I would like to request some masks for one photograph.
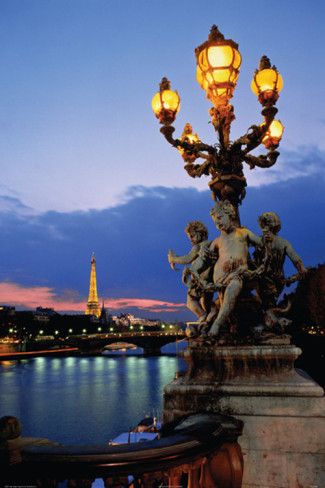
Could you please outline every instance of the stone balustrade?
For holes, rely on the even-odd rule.
[[[153,488],[157,487],[182,488],[240,488],[242,483],[243,465],[241,451],[237,440],[242,431],[243,423],[231,417],[209,414],[195,414],[165,425],[158,440],[123,445],[77,446],[72,447],[59,445],[25,445],[18,454],[13,455],[14,450],[2,443],[0,470],[3,486],[9,486],[56,488],[61,480],[67,480],[68,488],[90,488],[96,478],[103,478],[105,488]]]

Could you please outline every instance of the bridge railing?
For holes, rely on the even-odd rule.
[[[237,440],[242,430],[242,422],[233,418],[215,415],[202,414],[190,416],[176,423],[167,425],[163,428],[161,438],[157,440],[140,443],[112,446],[32,446],[22,450],[22,461],[18,464],[10,464],[10,456],[6,463],[3,458],[0,468],[3,485],[54,488],[63,480],[68,480],[67,487],[90,488],[95,479],[103,478],[105,488],[129,487],[136,488],[154,488],[158,487],[181,488],[241,488],[243,465],[241,453]]]

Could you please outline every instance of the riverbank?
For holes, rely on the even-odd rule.
[[[26,359],[36,357],[41,357],[54,356],[52,357],[69,356],[79,354],[78,348],[64,348],[60,349],[42,350],[37,351],[13,352],[0,352],[0,361],[11,360]]]

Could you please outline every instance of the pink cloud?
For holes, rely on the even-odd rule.
[[[183,309],[185,306],[182,302],[181,304],[177,303],[164,301],[152,299],[130,298],[118,298],[116,299],[109,299],[105,300],[105,302],[109,308],[114,310],[117,309],[132,307],[154,311],[175,311],[179,309]]]
[[[15,283],[9,282],[2,282],[0,285],[0,303],[12,305],[34,309],[38,306],[53,308],[58,312],[69,311],[82,312],[86,309],[87,298],[83,299],[74,291],[68,290],[58,295],[53,288],[44,286],[35,286],[29,287]],[[185,304],[158,300],[154,299],[132,298],[106,298],[105,305],[111,310],[115,310],[131,308],[137,308],[153,312],[174,312],[181,309],[185,309]]]
[[[0,302],[3,304],[12,304],[20,307],[35,308],[38,306],[54,308],[59,311],[69,310],[82,311],[85,307],[85,301],[66,300],[57,296],[55,292],[52,288],[44,286],[38,286],[28,287],[16,283],[6,282],[2,282],[0,285]]]

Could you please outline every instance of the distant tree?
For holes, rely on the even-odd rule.
[[[290,313],[290,317],[293,321],[290,332],[292,336],[294,344],[302,349],[302,354],[295,363],[295,367],[305,371],[317,382],[325,389],[325,356],[324,352],[325,346],[325,263],[313,268],[311,268],[304,280],[299,283],[295,291],[289,297],[292,304]]]
[[[312,326],[317,327],[318,331],[325,331],[325,262],[317,267],[310,269],[305,279],[299,282],[295,292],[290,297],[292,304],[290,314],[294,324],[296,326],[307,329]]]

